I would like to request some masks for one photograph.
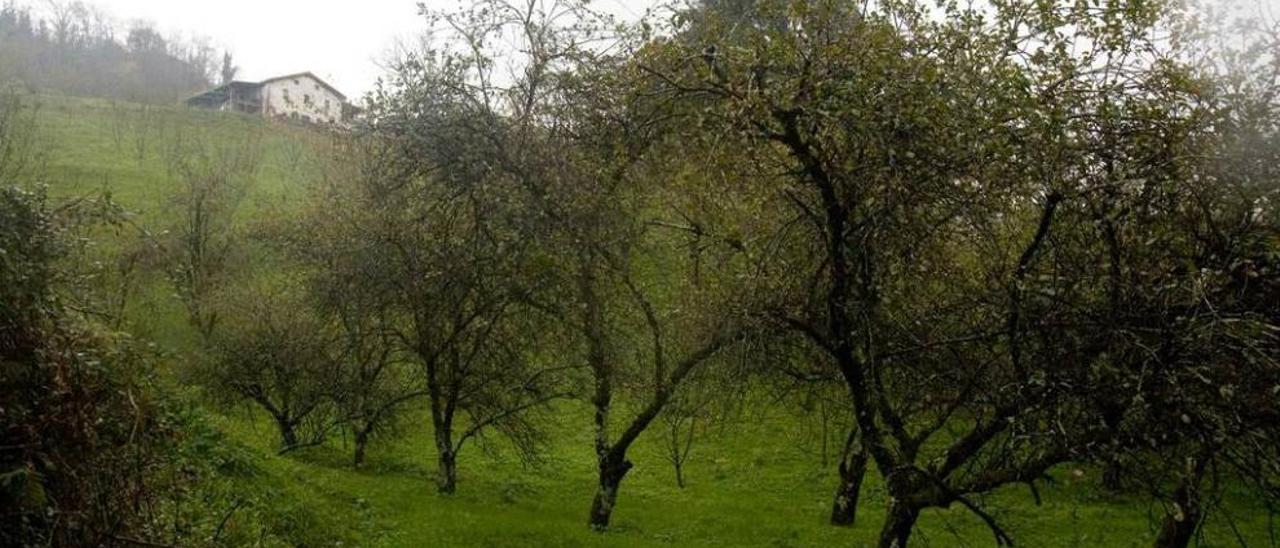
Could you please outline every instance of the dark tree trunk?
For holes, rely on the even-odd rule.
[[[840,482],[835,494],[831,515],[831,524],[839,526],[851,526],[855,524],[860,492],[867,465],[867,454],[859,447],[849,444],[844,449],[838,470]]]
[[[437,484],[439,493],[450,495],[456,493],[456,454],[451,450],[445,450],[440,452],[439,459]]]
[[[598,490],[593,502],[589,520],[589,524],[593,529],[602,531],[608,528],[613,510],[616,504],[619,486],[625,476],[633,465],[624,457],[615,459],[607,458],[601,458]]]
[[[354,438],[354,448],[353,465],[357,468],[361,467],[365,461],[367,441],[368,443],[369,430],[367,428],[356,431]]]
[[[1122,492],[1122,479],[1124,471],[1118,455],[1112,455],[1105,459],[1104,466],[1101,477],[1101,485],[1107,491],[1114,494]],[[1111,436],[1116,437],[1120,435],[1119,428],[1124,416],[1124,406],[1111,401],[1104,401],[1101,405],[1102,419]],[[1113,292],[1113,314],[1118,314],[1116,301],[1117,297]],[[1118,274],[1113,271],[1113,284],[1118,283],[1114,279]]]
[[[1102,485],[1105,490],[1111,493],[1119,493],[1123,490],[1122,480],[1122,471],[1120,463],[1114,460],[1108,461],[1102,474]]]
[[[293,423],[286,418],[282,417],[276,417],[276,421],[279,429],[284,450],[290,449],[299,445],[299,440]]]
[[[905,505],[895,500],[891,502],[887,512],[885,522],[880,535],[879,548],[906,548],[911,534],[919,515],[919,509]]]
[[[457,400],[447,400],[440,385],[436,380],[435,362],[431,361],[429,367],[428,382],[431,401],[432,422],[434,439],[437,452],[437,489],[440,494],[451,495],[456,492],[456,448],[453,441],[452,425],[453,417],[453,405]]]
[[[1159,535],[1154,544],[1155,548],[1186,548],[1194,537],[1203,517],[1198,489],[1198,476],[1183,479],[1174,494],[1174,501],[1175,506],[1171,512],[1166,515]]]
[[[683,475],[683,462],[679,460],[672,463],[673,465],[676,479],[678,487],[682,489],[686,487],[685,482]]]

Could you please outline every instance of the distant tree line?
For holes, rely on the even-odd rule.
[[[134,21],[124,28],[102,8],[80,1],[52,0],[37,9],[8,0],[0,10],[0,81],[15,82],[36,90],[74,95],[102,97],[153,104],[173,103],[208,86],[217,77],[223,58],[206,39],[189,39],[164,35],[146,22]]]

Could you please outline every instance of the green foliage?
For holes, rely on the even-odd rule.
[[[339,394],[341,378],[339,356],[332,350],[337,335],[289,295],[282,292],[243,290],[220,309],[223,313],[240,320],[212,336],[207,342],[208,361],[200,368],[203,384],[232,404],[248,400],[271,415],[280,431],[282,450],[293,450],[301,444],[314,444],[322,441],[335,422],[334,400]]]
[[[333,140],[273,129],[240,117],[53,99],[37,114],[69,148],[49,160],[54,173],[107,165],[122,199],[162,206],[137,218],[166,227],[213,267],[186,268],[178,293],[114,315],[155,323],[177,378],[202,380],[212,396],[257,403],[212,415],[150,379],[155,356],[86,317],[78,285],[101,282],[102,268],[78,268],[92,232],[62,218],[134,219],[94,199],[46,216],[41,192],[10,194],[6,248],[16,249],[4,298],[27,307],[6,317],[14,343],[63,351],[13,353],[27,364],[59,355],[89,382],[66,397],[98,406],[106,471],[125,450],[156,463],[144,475],[153,509],[112,532],[177,544],[773,544],[982,542],[1066,545],[1184,544],[1199,533],[1261,542],[1269,535],[1263,503],[1276,503],[1277,345],[1276,110],[1262,53],[1207,61],[1159,33],[1179,14],[1167,3],[957,3],[794,1],[707,2],[675,10],[669,26],[625,32],[611,48],[593,47],[608,23],[580,2],[519,4],[494,0],[429,18],[462,41],[409,56],[374,98],[366,132]],[[30,508],[68,503],[42,459],[28,458],[1,471],[10,498]],[[851,530],[825,527],[836,461],[845,502],[861,499],[863,519]],[[178,305],[196,293],[219,320],[185,325]],[[144,416],[157,437],[120,440],[128,416]],[[16,410],[64,401],[38,390],[15,392]],[[515,444],[490,443],[461,462],[457,450],[495,430]],[[165,292],[165,269],[146,263],[138,285]],[[474,487],[448,498],[423,493],[433,473],[448,494],[459,477]],[[688,489],[672,487],[663,458],[678,462]],[[578,519],[594,492],[591,524],[612,531],[594,535]],[[159,199],[184,182],[182,212]],[[253,150],[238,150],[223,137],[245,133]],[[821,435],[797,426],[820,413]],[[151,49],[155,36],[137,35],[135,48]],[[521,43],[508,59],[494,43]]]
[[[36,113],[34,109],[29,107],[27,97],[8,86],[0,83],[0,181],[15,181],[22,177],[31,175],[39,166],[40,157],[36,148],[37,136],[35,123]]]
[[[57,282],[53,264],[63,251],[63,245],[54,232],[53,221],[45,211],[43,190],[29,191],[7,185],[2,196],[4,209],[0,210],[4,231],[0,232],[3,254],[0,258],[4,280],[2,298],[5,305],[2,310],[6,336],[6,348],[19,348],[23,345],[20,327],[44,321],[53,300],[52,285]]]
[[[5,508],[4,528],[0,532],[4,544],[97,544],[140,527],[140,516],[153,496],[145,470],[156,461],[154,449],[166,443],[172,432],[156,424],[157,407],[150,401],[149,358],[145,351],[127,337],[102,330],[90,320],[64,306],[61,296],[69,284],[78,282],[59,268],[59,261],[68,251],[65,210],[50,211],[42,192],[28,192],[8,184],[0,188],[0,318],[0,425],[5,440],[0,457],[0,472],[4,479],[0,508]]]
[[[159,365],[172,358],[148,344],[108,328],[90,295],[101,281],[102,267],[94,259],[93,235],[109,234],[127,215],[107,196],[56,201],[47,197],[47,187],[6,179],[0,187],[0,429],[4,441],[0,446],[0,542],[7,546],[49,545],[72,546],[146,542],[197,546],[253,543],[278,546],[325,545],[344,540],[342,535],[315,516],[311,507],[277,504],[289,486],[258,469],[255,454],[227,440],[208,423],[206,413],[186,394],[167,383]]]
[[[216,420],[203,410],[194,393],[184,392],[169,399],[160,422],[179,435],[161,451],[167,465],[157,473],[159,511],[147,523],[149,538],[189,546],[331,546],[354,543],[358,531],[342,527],[318,513],[321,506],[308,503],[308,494],[300,489],[258,451],[224,434]]]
[[[166,156],[171,176],[179,181],[171,203],[181,217],[159,244],[163,251],[170,281],[179,298],[187,308],[188,318],[202,336],[211,337],[219,321],[216,299],[221,288],[226,285],[234,252],[240,250],[234,228],[235,214],[259,171],[261,134],[254,132],[231,141],[221,141],[207,131],[197,131],[192,135],[178,132],[167,145]]]

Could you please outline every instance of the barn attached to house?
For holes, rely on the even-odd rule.
[[[272,78],[259,82],[233,81],[195,96],[185,101],[188,106],[259,115],[269,119],[285,119],[307,123],[345,125],[352,110],[348,106],[345,95],[309,71]]]

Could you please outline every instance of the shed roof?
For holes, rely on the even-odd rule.
[[[191,97],[185,102],[188,104],[197,104],[202,103],[219,104],[229,100],[231,89],[249,90],[261,87],[260,83],[241,81],[234,81],[221,85]]]

